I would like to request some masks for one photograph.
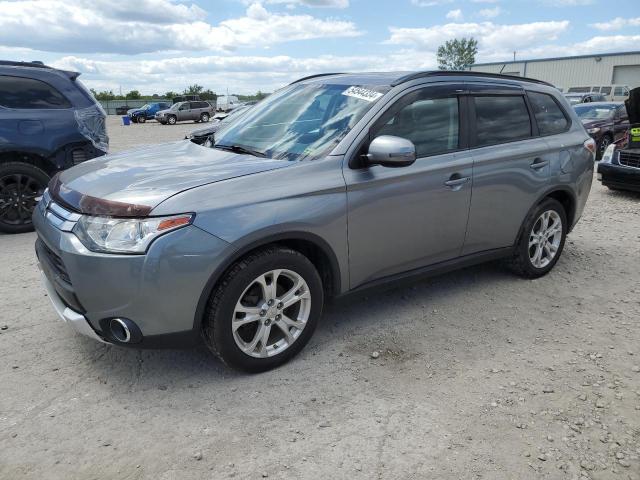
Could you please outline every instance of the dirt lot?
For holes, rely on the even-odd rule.
[[[570,238],[555,270],[543,279],[527,281],[514,277],[498,264],[487,264],[391,290],[345,299],[329,305],[317,333],[298,358],[276,371],[252,376],[229,371],[202,349],[192,351],[136,351],[100,345],[75,334],[57,319],[40,285],[33,250],[34,234],[0,237],[0,479],[202,479],[206,478],[485,479],[640,479],[640,196],[606,191],[596,181],[585,214]],[[114,152],[138,144],[178,139],[196,125],[163,126],[152,123],[121,128],[112,117],[109,131]]]

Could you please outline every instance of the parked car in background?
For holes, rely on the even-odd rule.
[[[604,86],[570,87],[566,93],[595,93],[602,94],[604,98],[602,101],[623,101],[629,97],[629,87],[625,85],[608,85]]]
[[[224,95],[226,96],[221,96],[217,97],[216,104],[216,110],[225,112],[230,111],[237,107],[241,105],[241,103],[236,96],[231,96],[233,95],[228,96]]]
[[[624,190],[640,192],[640,87],[630,91],[630,96],[625,102],[626,110],[629,116],[630,126],[626,140],[626,144],[611,144],[605,152],[601,161],[598,165],[598,178],[602,184],[612,190]]]
[[[128,115],[128,112],[133,109],[127,105],[122,105],[115,108],[116,115]]]
[[[0,232],[18,233],[32,230],[32,213],[51,176],[60,171],[106,153],[108,149],[108,140],[105,127],[105,112],[78,79],[79,73],[55,69],[39,63],[0,61]]]
[[[603,94],[595,93],[567,93],[563,95],[567,98],[567,99],[571,105],[583,103],[600,102],[607,101]]]
[[[593,102],[595,103],[578,104],[574,106],[574,109],[581,120],[590,136],[596,141],[598,152],[598,159],[602,156],[610,144],[621,141],[626,137],[629,127],[629,121],[624,103],[616,102]]]
[[[137,123],[144,123],[148,120],[151,120],[155,118],[155,115],[158,111],[167,109],[171,107],[171,104],[164,102],[157,102],[153,103],[147,104],[140,108],[134,109],[129,111],[128,114],[132,122]]]
[[[217,117],[213,119],[209,126],[195,130],[186,135],[185,138],[190,140],[194,143],[201,145],[210,146],[214,134],[219,130],[231,124],[236,119],[241,117],[243,113],[247,111],[252,106],[244,105],[235,109],[227,115],[222,117]]]
[[[156,120],[163,124],[173,125],[181,121],[208,122],[210,118],[214,116],[216,110],[208,102],[202,101],[188,101],[175,103],[168,109],[158,111],[155,115]]]
[[[202,341],[228,364],[251,372],[275,368],[298,353],[310,339],[322,313],[324,298],[411,276],[438,272],[504,257],[516,273],[526,278],[542,277],[552,269],[562,253],[566,238],[581,216],[593,179],[595,144],[554,86],[540,81],[496,75],[441,71],[433,72],[318,75],[300,80],[267,97],[218,134],[211,149],[188,142],[175,142],[111,156],[65,171],[53,179],[34,217],[38,234],[36,250],[54,308],[75,328],[94,339],[118,345],[144,347],[193,344]],[[66,220],[61,223],[50,218],[54,214]]]
[[[199,101],[200,99],[199,95],[183,95],[175,97],[172,100],[173,104],[186,101]]]

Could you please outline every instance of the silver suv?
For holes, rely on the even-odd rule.
[[[211,117],[215,115],[215,109],[212,105],[205,101],[187,101],[174,104],[168,109],[158,111],[155,115],[155,120],[163,124],[173,125],[180,121],[208,122]]]
[[[36,250],[50,298],[61,317],[82,333],[111,344],[140,347],[192,345],[202,339],[213,352],[230,365],[252,372],[276,367],[300,351],[309,340],[321,316],[324,299],[410,276],[429,274],[503,257],[520,276],[532,278],[548,274],[560,257],[566,237],[581,216],[592,182],[595,145],[568,103],[556,89],[544,82],[471,72],[420,72],[412,74],[335,74],[301,79],[270,96],[219,132],[210,148],[186,140],[109,156],[82,164],[55,176],[32,218],[38,233]]]

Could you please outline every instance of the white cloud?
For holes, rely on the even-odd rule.
[[[429,7],[448,4],[453,3],[453,0],[411,0],[411,2],[414,6],[423,7]]]
[[[80,0],[74,4],[63,0],[26,0],[0,1],[0,44],[12,47],[23,47],[46,51],[85,53],[106,53],[133,54],[166,51],[230,51],[242,47],[267,46],[290,41],[332,37],[352,37],[362,34],[352,22],[332,19],[322,19],[307,15],[282,14],[269,12],[259,3],[250,4],[244,17],[228,19],[214,26],[204,21],[205,14],[198,6],[173,3],[168,0],[140,0],[130,6],[107,0]]]
[[[288,7],[294,7],[298,5],[309,7],[328,8],[344,9],[349,7],[349,0],[266,0],[262,3],[269,4],[284,4]],[[248,4],[252,3],[255,0],[243,0],[243,3]]]
[[[461,20],[463,16],[462,11],[461,9],[454,9],[456,10],[451,10],[446,14],[446,18],[448,19],[455,20]]]
[[[474,23],[453,23],[424,28],[390,28],[391,36],[385,43],[389,44],[410,46],[417,50],[436,51],[439,45],[450,39],[464,37],[474,37],[479,43],[479,49],[500,52],[511,52],[515,49],[527,48],[531,45],[555,40],[569,28],[569,21],[551,21],[549,22],[536,22],[524,24],[501,25],[490,22]]]
[[[610,21],[591,24],[591,26],[599,30],[606,31],[611,31],[618,30],[622,29],[626,27],[640,27],[640,17],[631,18],[627,18],[617,17]]]
[[[542,3],[549,6],[558,7],[572,7],[589,5],[593,4],[595,0],[543,0]]]
[[[498,16],[502,13],[502,9],[498,6],[497,6],[493,8],[490,8],[482,9],[479,11],[479,15],[485,18],[494,18]]]

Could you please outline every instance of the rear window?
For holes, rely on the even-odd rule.
[[[70,108],[70,103],[60,92],[45,82],[29,78],[0,75],[0,105],[8,108],[21,109],[55,109]]]
[[[531,125],[528,110],[523,96],[474,96],[476,115],[476,146],[482,146],[510,142],[531,137]]]
[[[568,120],[561,109],[551,95],[535,92],[527,92],[538,127],[540,135],[548,135],[560,133],[566,130],[568,124]]]

